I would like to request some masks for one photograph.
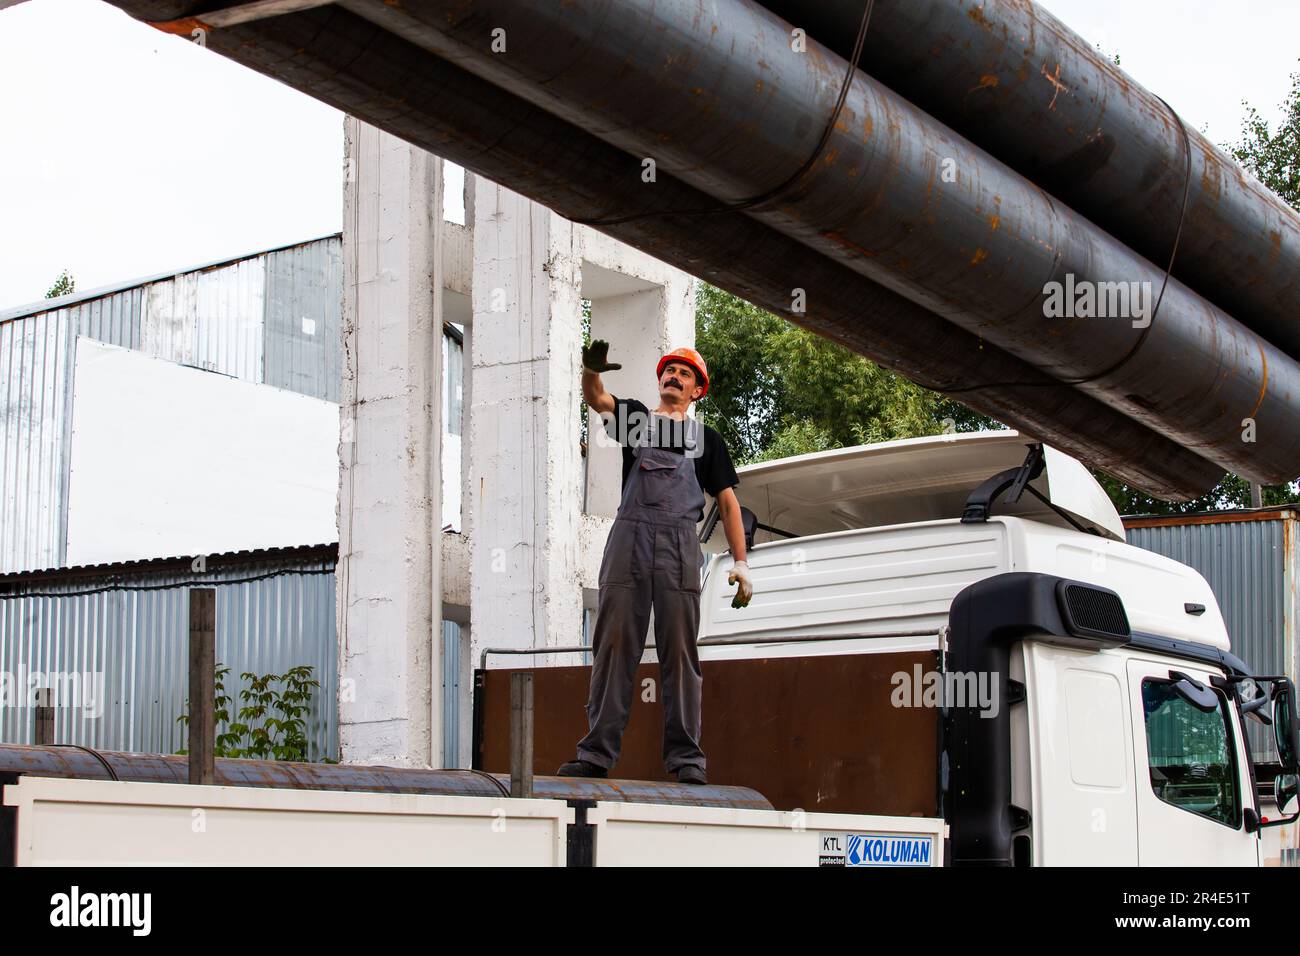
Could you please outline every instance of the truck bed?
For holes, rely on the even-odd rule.
[[[711,784],[749,786],[764,795],[776,809],[916,817],[940,817],[939,794],[940,719],[937,708],[892,706],[893,675],[938,670],[936,651],[909,651],[703,660],[703,743]],[[576,742],[587,732],[586,704],[590,667],[530,667],[534,680],[534,774],[553,774],[560,763],[573,758]],[[667,780],[661,757],[663,716],[656,663],[643,663],[636,674],[641,693],[634,701],[621,759],[611,775],[627,779]],[[491,772],[509,772],[510,667],[476,672],[474,767]]]

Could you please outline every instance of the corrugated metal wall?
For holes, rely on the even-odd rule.
[[[67,502],[76,341],[79,335],[184,364],[337,402],[341,388],[341,237],[333,236],[262,254],[97,291],[85,299],[42,311],[7,310],[0,319],[0,575],[63,567],[67,559]],[[104,681],[103,713],[75,707],[59,710],[56,740],[98,748],[170,753],[184,745],[183,727],[175,721],[184,708],[188,602],[186,587],[206,583],[218,587],[218,658],[238,674],[278,672],[308,663],[322,684],[310,733],[312,757],[338,756],[334,557],[324,566],[250,564],[197,576],[174,569],[168,575],[136,565],[100,568],[36,585],[0,581],[0,676],[89,673]],[[443,623],[445,732],[449,755],[458,744],[460,627]],[[448,442],[459,441],[461,348],[454,334],[447,337]],[[0,742],[30,742],[33,714],[24,696],[17,706],[0,706]],[[264,580],[239,582],[255,565]],[[80,594],[112,580],[112,589]]]
[[[1199,571],[1208,581],[1220,606],[1234,651],[1255,673],[1296,675],[1294,632],[1296,620],[1295,516],[1280,518],[1270,511],[1257,519],[1202,523],[1166,523],[1155,526],[1126,528],[1127,543],[1170,557]],[[1272,754],[1271,731],[1252,720],[1247,722],[1254,752]]]
[[[83,303],[0,322],[0,490],[0,572],[60,566],[66,559],[67,476],[71,437],[72,382],[76,337],[81,334],[119,346],[138,348],[143,294],[139,287]]]
[[[82,335],[117,346],[141,350],[165,359],[338,402],[340,369],[341,237],[332,236],[253,257],[147,281],[58,308],[26,314],[11,311],[0,326],[0,573],[58,567],[66,563],[67,483],[76,338]]]
[[[66,538],[66,455],[70,428],[65,427],[70,406],[71,342],[66,312],[40,314],[24,320],[0,323],[0,491],[0,570],[46,567],[62,563]]]
[[[164,360],[220,373],[255,383],[263,382],[262,352],[265,291],[265,257],[256,257],[202,272],[193,272],[147,286],[141,320],[143,351]]]
[[[340,390],[342,283],[341,240],[330,239],[269,253],[266,259],[264,339],[265,383],[338,403]]]
[[[102,700],[89,692],[75,706],[56,709],[56,741],[109,750],[171,753],[185,746],[184,726],[177,722],[187,698],[188,587],[213,585],[217,590],[217,660],[231,669],[225,692],[237,700],[241,672],[280,674],[292,666],[309,665],[320,684],[307,727],[311,759],[337,758],[337,652],[334,580],[336,547],[322,546],[271,559],[257,552],[222,559],[221,567],[199,574],[127,565],[104,566],[73,577],[0,581],[0,676],[7,696],[0,710],[0,742],[32,743],[34,714],[26,690],[36,685],[102,687]]]

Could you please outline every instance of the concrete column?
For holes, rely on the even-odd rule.
[[[579,431],[581,320],[580,257],[573,253],[573,226],[548,210],[488,181],[476,179],[474,210],[473,333],[470,338],[473,376],[469,436],[472,505],[471,656],[476,667],[483,646],[535,646],[575,644],[581,632],[581,595],[576,579],[581,501]],[[515,658],[515,664],[555,662],[555,658]]]
[[[341,411],[338,602],[340,653],[340,738],[343,762],[437,768],[443,765],[441,722],[441,584],[440,479],[443,234],[440,159],[350,117],[345,121],[344,269],[344,365]]]

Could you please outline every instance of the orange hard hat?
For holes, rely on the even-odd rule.
[[[661,377],[665,366],[671,362],[678,362],[688,365],[694,369],[704,390],[700,397],[704,397],[707,393],[709,385],[709,377],[706,363],[699,352],[691,348],[676,348],[665,355],[659,360],[656,371],[656,378]]]

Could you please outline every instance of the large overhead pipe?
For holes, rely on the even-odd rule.
[[[347,7],[377,17],[396,9],[420,24],[406,35],[426,48],[590,131],[725,203],[741,204],[749,214],[1173,438],[1204,457],[1261,482],[1282,483],[1300,474],[1300,365],[1180,283],[1044,193],[1030,182],[860,71],[855,75],[843,110],[823,143],[848,64],[810,40],[805,53],[793,48],[787,23],[749,0],[715,0],[706,11],[691,0],[594,0],[532,5],[511,0],[346,0]],[[1088,317],[1097,308],[1121,312],[1119,317]],[[507,37],[507,51],[491,50],[498,37]]]
[[[1062,385],[900,297],[742,215],[682,216],[662,215],[599,227],[604,231],[933,387],[954,389],[990,378],[1028,384],[957,392],[962,401],[1161,497],[1181,499],[1205,492],[1223,471],[1088,397]],[[626,185],[641,172],[639,162],[586,133],[336,8],[287,17],[211,34],[208,47],[514,189],[572,219],[641,211],[646,198]],[[661,174],[654,193],[663,210],[700,208],[709,198]],[[187,12],[182,3],[127,3],[132,15],[151,20],[181,17]],[[790,288],[781,274],[789,268],[804,278],[809,312],[793,311]]]
[[[1155,263],[1165,266],[1178,239],[1172,274],[1292,356],[1300,358],[1300,216],[1195,129],[1062,22],[1030,0],[874,0],[860,68],[1009,165]],[[851,53],[866,0],[759,0],[764,5],[844,57]]]

